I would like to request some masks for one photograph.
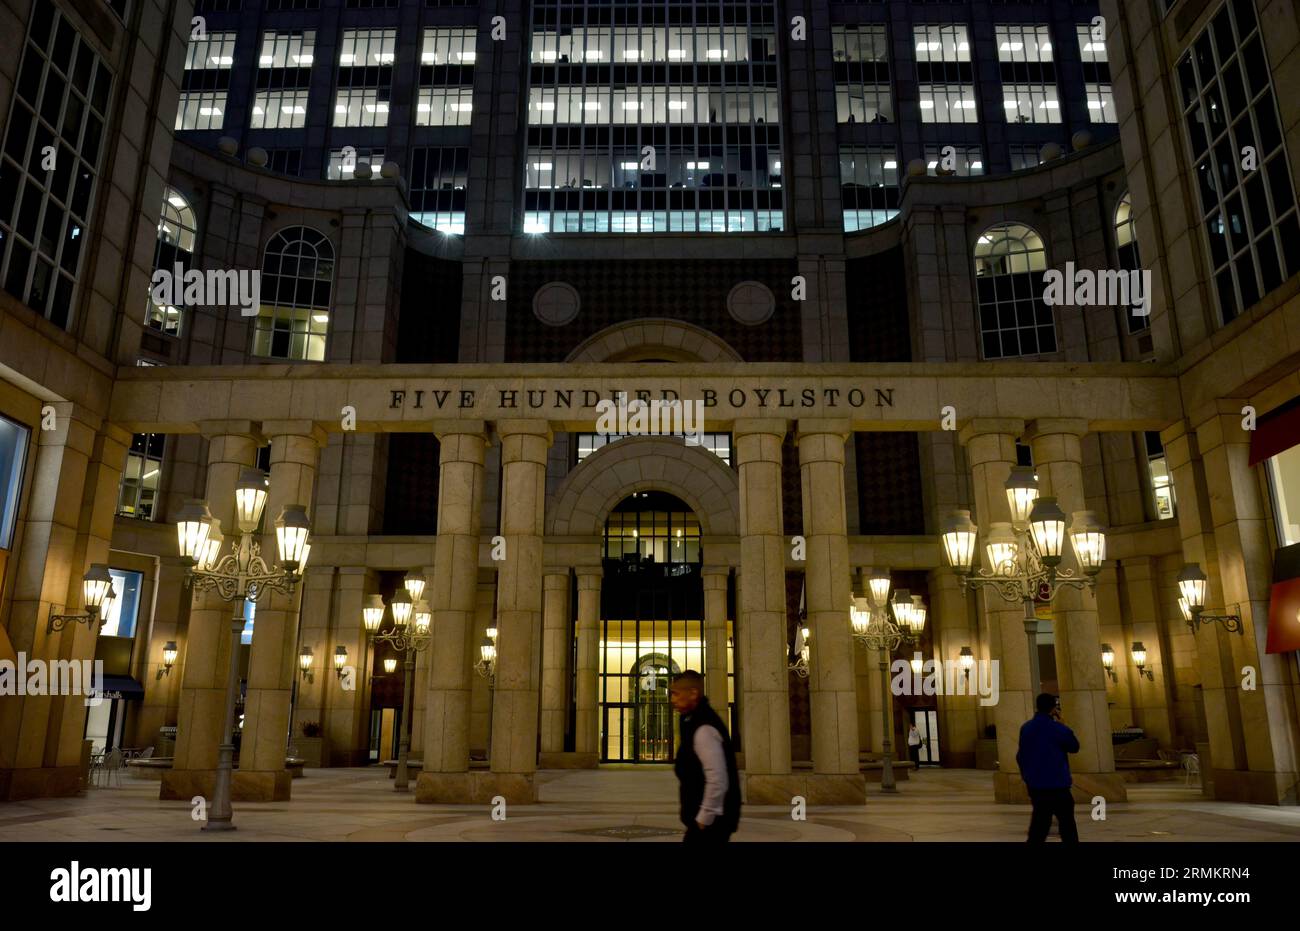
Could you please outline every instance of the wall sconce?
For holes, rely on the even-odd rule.
[[[1185,621],[1194,634],[1199,625],[1220,622],[1228,632],[1242,633],[1242,623],[1239,615],[1219,615],[1205,614],[1205,600],[1208,583],[1207,578],[1197,563],[1187,563],[1180,572],[1177,580],[1181,594],[1179,606]]]
[[[311,669],[314,659],[312,648],[308,646],[304,646],[301,651],[299,657],[299,662],[302,678],[309,682],[314,682],[314,676]]]
[[[968,681],[970,672],[973,667],[975,662],[972,649],[968,646],[963,646],[959,655],[959,666],[963,676],[963,682]]]
[[[92,632],[97,632],[97,627],[116,595],[108,569],[104,564],[93,564],[84,575],[82,588],[85,611],[80,614],[59,614],[51,611],[48,621],[47,632],[52,633],[62,631],[68,623],[86,623]]]
[[[1145,675],[1150,681],[1154,681],[1154,676],[1152,671],[1146,667],[1146,651],[1142,641],[1137,641],[1132,644],[1131,652],[1134,663],[1138,670],[1140,676]]]
[[[1115,655],[1113,648],[1109,643],[1103,643],[1101,649],[1101,658],[1103,666],[1113,683],[1118,681],[1118,676],[1114,669]]]
[[[341,679],[344,675],[344,669],[346,665],[348,654],[346,646],[340,645],[335,648],[333,659],[336,676]]]
[[[385,671],[385,674],[390,676],[394,674],[397,667],[398,660],[394,657],[388,657],[383,660],[383,667]]]
[[[175,641],[169,641],[165,643],[163,650],[163,667],[158,670],[156,676],[156,680],[161,680],[164,675],[169,675],[175,663],[178,656],[178,649]]]

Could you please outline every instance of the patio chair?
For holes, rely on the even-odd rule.
[[[144,760],[151,759],[154,752],[154,746],[148,746],[136,758],[139,760]]]
[[[1185,785],[1191,786],[1193,775],[1199,785],[1200,780],[1200,763],[1199,756],[1194,753],[1186,753],[1183,758],[1183,764],[1186,774]]]
[[[121,772],[124,767],[124,755],[120,749],[114,749],[105,755],[100,771],[102,776],[102,785],[110,788],[115,778],[119,788],[121,784]]]

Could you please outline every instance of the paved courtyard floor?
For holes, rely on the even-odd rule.
[[[0,803],[0,842],[61,841],[440,841],[677,842],[681,830],[676,817],[676,781],[668,767],[539,772],[540,804],[509,807],[504,821],[493,821],[488,807],[417,805],[411,796],[396,794],[383,768],[308,770],[305,778],[293,781],[293,800],[279,803],[235,803],[236,833],[203,836],[186,803],[158,800],[158,782],[126,778],[120,787],[90,789],[84,797]],[[865,805],[810,808],[806,821],[794,821],[788,808],[747,806],[735,841],[1024,841],[1029,806],[999,805],[992,800],[992,774],[981,770],[922,770],[888,797],[871,785]],[[1129,802],[1109,805],[1105,821],[1093,821],[1086,806],[1075,808],[1082,840],[1096,842],[1185,841],[1300,841],[1300,809],[1205,801],[1197,788],[1174,783],[1129,785]]]

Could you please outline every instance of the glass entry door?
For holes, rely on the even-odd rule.
[[[703,665],[702,620],[607,620],[602,623],[604,635],[600,644],[599,695],[602,706],[601,749],[602,762],[669,762],[674,759],[677,736],[677,722],[669,698],[669,687],[672,677],[685,669],[701,669]]]

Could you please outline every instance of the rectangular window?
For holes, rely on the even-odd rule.
[[[1011,123],[1060,123],[1062,119],[1056,81],[1054,54],[1049,28],[1046,24],[1004,25],[995,26],[995,33],[1003,91],[1005,120]]]
[[[1118,123],[1116,112],[1112,86],[1108,84],[1086,83],[1085,88],[1089,119],[1093,123]]]
[[[1012,172],[1036,167],[1041,164],[1040,151],[1040,146],[1033,144],[1013,144],[1008,146],[1009,154],[1010,168]]]
[[[35,3],[12,98],[0,167],[0,281],[6,291],[61,328],[69,327],[83,246],[95,196],[112,82],[111,72],[53,4]]]
[[[99,636],[130,638],[134,636],[138,613],[143,578],[143,574],[137,571],[123,570],[110,567],[109,571],[115,596],[105,610]]]
[[[27,427],[6,417],[0,416],[0,549],[8,550],[12,548],[14,529],[21,499],[21,490],[30,432]]]
[[[411,218],[428,227],[450,234],[463,234],[465,230],[465,203],[469,156],[467,147],[426,147],[413,149],[410,185]]]
[[[296,176],[300,174],[302,153],[300,149],[289,149],[279,148],[277,149],[268,149],[268,158],[267,169],[272,172],[289,176]]]
[[[473,87],[446,87],[420,88],[418,92],[416,123],[422,126],[467,126],[471,124]]]
[[[181,92],[174,129],[178,131],[189,130],[218,130],[222,128],[227,96],[225,92],[201,91],[203,92]]]
[[[888,41],[885,25],[832,26],[832,36],[837,105],[837,122],[842,123],[893,123],[894,113],[888,59]]]
[[[1175,516],[1175,494],[1162,443],[1158,432],[1147,431],[1144,435],[1145,449],[1153,498],[1154,511],[1156,519],[1167,519]]]
[[[396,29],[350,29],[344,31],[340,46],[338,65],[338,89],[335,103],[333,125],[337,127],[382,127],[387,125],[393,65],[395,58]]]
[[[928,173],[932,176],[936,175],[942,163],[944,168],[951,168],[956,175],[963,177],[985,175],[985,168],[980,146],[943,146],[927,145],[924,150]]]
[[[1186,141],[1193,163],[1203,233],[1222,322],[1227,323],[1300,271],[1300,227],[1292,179],[1268,63],[1252,0],[1225,1],[1177,65]],[[1243,167],[1242,154],[1246,147],[1256,150],[1255,169]]]
[[[186,58],[174,130],[178,131],[191,130],[217,130],[222,129],[234,56],[235,32],[213,32],[202,38],[191,38],[186,49]]]
[[[229,70],[235,62],[233,56],[236,34],[232,32],[208,33],[204,38],[191,38],[186,51],[185,71],[220,70]]]
[[[576,454],[575,465],[581,462],[598,449],[625,437],[624,435],[616,434],[574,433],[576,440],[575,450]],[[731,459],[731,433],[701,433],[700,438],[700,446],[730,465]]]
[[[841,146],[839,151],[844,228],[845,232],[859,231],[884,223],[897,215],[899,195],[897,151],[893,147],[877,146]]]
[[[958,84],[922,84],[917,86],[922,123],[974,123],[978,122],[974,85]]]
[[[376,181],[381,177],[380,170],[385,159],[386,150],[381,148],[364,148],[348,150],[338,149],[330,151],[326,167],[326,180],[355,180],[355,166],[360,163],[369,163],[372,172],[371,179]]]
[[[1265,465],[1269,483],[1279,544],[1285,546],[1300,544],[1300,445],[1296,445],[1266,460]]]
[[[165,441],[165,434],[135,434],[124,466],[119,491],[117,515],[153,521],[162,466]]]
[[[1004,107],[1007,121],[1018,123],[1060,123],[1062,119],[1056,85],[1042,84],[1007,84],[1003,83]]]
[[[300,128],[305,126],[309,91],[305,90],[283,90],[260,92],[255,95],[251,124],[252,129],[279,129]]]

